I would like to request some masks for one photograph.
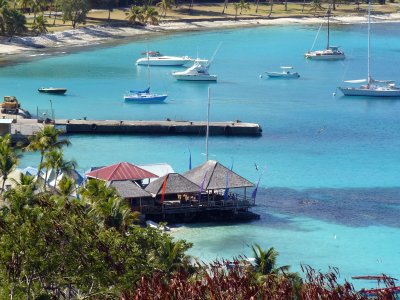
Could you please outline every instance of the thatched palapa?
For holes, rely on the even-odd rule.
[[[199,193],[200,187],[186,178],[179,174],[175,173],[171,173],[157,179],[149,184],[145,189],[148,192],[154,195],[161,195],[164,182],[166,178],[166,185],[165,194],[174,194],[195,193]]]
[[[203,190],[216,190],[228,188],[230,189],[235,188],[239,188],[254,187],[254,184],[232,171],[218,162],[216,161],[210,160],[205,163],[183,174],[184,177],[201,187],[204,179]]]
[[[137,183],[130,181],[113,181],[108,185],[115,188],[119,196],[126,199],[129,198],[129,199],[138,198],[151,197],[150,193],[147,192],[140,187]]]

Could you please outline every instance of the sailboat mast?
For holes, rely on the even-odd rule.
[[[371,4],[371,0],[369,0],[368,5],[368,64],[367,62],[368,70],[368,75],[367,79],[368,81],[368,85],[370,85],[371,81],[370,64],[371,57],[370,56],[370,20]]]
[[[206,135],[206,161],[208,161],[208,152],[209,154],[208,147],[209,131],[209,127],[210,111],[210,87],[208,87],[208,101],[207,118]]]
[[[328,22],[327,26],[328,24],[327,39],[327,49],[329,49],[330,41],[330,10],[329,8],[327,13],[328,17]]]
[[[150,56],[149,52],[149,48],[147,45],[147,75],[148,83],[148,87],[150,87],[150,69],[149,56]]]

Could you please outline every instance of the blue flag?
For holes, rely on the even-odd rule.
[[[189,148],[189,170],[193,169],[192,168],[192,165],[191,152]]]
[[[201,199],[201,194],[203,190],[204,185],[207,173],[208,172],[206,172],[202,181],[199,192],[199,199]]]
[[[261,175],[258,181],[255,189],[253,190],[251,198],[252,197],[255,201],[257,193],[261,177]]]

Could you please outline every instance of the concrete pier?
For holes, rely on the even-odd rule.
[[[203,121],[133,121],[123,120],[119,121],[115,120],[55,120],[55,126],[68,134],[90,133],[93,134],[144,134],[167,135],[205,135],[207,123]],[[259,124],[251,123],[247,123],[239,121],[227,121],[225,122],[210,122],[209,127],[209,135],[215,135],[238,136],[260,136],[263,130]]]

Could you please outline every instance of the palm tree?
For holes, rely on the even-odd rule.
[[[258,13],[259,4],[259,0],[255,0],[255,3],[256,7],[255,12]]]
[[[222,13],[223,15],[225,13],[225,9],[226,9],[228,5],[228,1],[230,0],[224,0],[224,7]]]
[[[45,126],[41,131],[37,132],[34,136],[30,138],[30,142],[26,149],[26,150],[31,151],[39,151],[41,155],[40,161],[38,169],[38,175],[39,177],[43,166],[43,161],[45,153],[54,149],[60,149],[65,146],[69,146],[70,142],[65,139],[60,140],[58,135],[62,134],[60,130],[56,130],[53,126]]]
[[[235,14],[235,20],[237,20],[237,17],[240,6],[240,3],[234,3],[233,6],[234,6]]]
[[[30,4],[31,8],[32,9],[34,14],[34,18],[33,22],[35,25],[36,21],[37,13],[40,11],[42,11],[42,8],[43,4],[41,0],[30,0]]]
[[[18,160],[20,156],[16,153],[15,149],[12,148],[11,143],[11,138],[10,134],[8,134],[3,137],[0,137],[0,174],[2,178],[3,182],[2,183],[1,193],[5,192],[4,191],[4,187],[9,174],[15,169],[18,163]]]
[[[258,244],[254,244],[252,247],[253,254],[255,259],[255,271],[260,274],[263,275],[278,274],[282,272],[284,273],[289,270],[289,266],[276,267],[276,260],[279,253],[272,247],[264,251]]]
[[[132,5],[127,13],[126,12],[127,18],[129,23],[136,24],[138,20],[140,23],[144,22],[144,20],[143,9],[140,7],[133,5]]]
[[[309,11],[311,12],[314,11],[314,16],[315,16],[318,10],[323,10],[322,3],[322,1],[320,0],[312,0],[311,4],[310,2],[310,7]]]
[[[17,10],[13,9],[8,9],[5,11],[6,19],[6,30],[7,34],[10,38],[9,41],[11,41],[12,37],[16,34],[21,34],[25,32],[26,32],[27,28],[26,27],[26,18],[22,13]]]
[[[240,9],[240,14],[242,14],[242,13],[243,8],[245,11],[249,9],[250,9],[250,4],[244,0],[240,0],[239,4],[238,2]]]
[[[8,7],[8,1],[6,0],[0,0],[0,30],[3,35],[5,33],[6,19],[5,12],[7,11]]]
[[[274,2],[274,0],[269,0],[270,9],[268,17],[270,17],[272,13]]]
[[[160,8],[163,16],[165,19],[168,10],[171,9],[172,5],[171,7],[171,1],[169,0],[162,0],[155,5]]]
[[[70,197],[75,190],[76,188],[76,184],[75,180],[68,176],[63,176],[61,180],[59,181],[58,185],[58,189],[61,195],[62,196],[66,198]]]
[[[45,34],[48,32],[47,27],[47,20],[44,18],[43,13],[36,18],[36,22],[33,24],[32,29],[34,31],[40,34]]]
[[[76,168],[77,164],[74,160],[68,161],[64,160],[63,155],[63,150],[54,149],[44,154],[45,155],[45,159],[42,166],[46,168],[46,173],[44,183],[44,188],[46,185],[49,170],[52,169],[55,175],[55,180],[53,188],[55,191],[57,183],[57,179],[61,172],[68,172]]]
[[[144,12],[144,21],[152,25],[158,25],[158,13],[154,7],[147,7],[145,11]]]
[[[185,255],[185,251],[191,246],[180,241],[175,242],[168,238],[163,244],[159,254],[157,255],[160,260],[160,264],[164,267],[166,272],[169,273],[182,270],[186,270],[191,266],[190,262],[191,256]]]

